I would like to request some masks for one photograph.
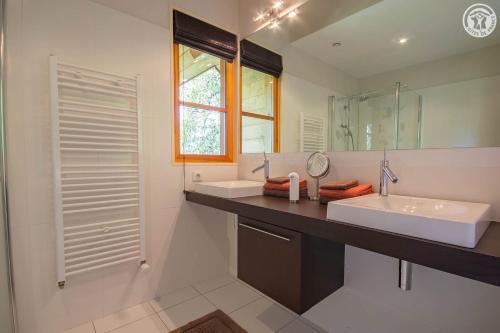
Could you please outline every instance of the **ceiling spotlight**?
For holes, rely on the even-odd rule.
[[[339,47],[343,44],[340,42],[334,42],[333,44],[332,42],[332,47]]]
[[[297,17],[297,12],[296,10],[292,10],[292,11],[288,13],[288,17],[291,18],[295,17],[296,15]]]
[[[279,27],[279,21],[275,20],[276,21],[272,21],[269,26],[270,29],[275,29]]]
[[[256,21],[260,21],[264,19],[265,18],[265,14],[264,13],[260,13],[257,17],[254,18],[255,23]]]
[[[400,38],[398,42],[400,43],[398,44],[406,44],[408,42],[408,38],[403,38],[405,37],[401,38]]]
[[[282,7],[283,6],[283,2],[282,0],[278,0],[274,3],[273,7],[274,9],[278,9]]]

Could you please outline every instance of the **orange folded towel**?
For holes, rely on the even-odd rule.
[[[288,183],[289,181],[289,177],[275,177],[273,178],[268,178],[267,181],[269,183],[277,184],[281,184]]]
[[[319,193],[321,197],[326,197],[334,199],[342,199],[355,197],[359,196],[373,193],[371,184],[360,184],[360,185],[350,188],[346,190],[334,190],[320,189]]]
[[[290,185],[289,181],[288,183],[278,184],[266,182],[265,186],[264,184],[264,189],[269,190],[276,190],[289,191]],[[299,180],[299,189],[302,189],[307,188],[307,180]]]
[[[358,185],[358,181],[356,180],[347,180],[343,181],[335,181],[327,182],[321,185],[319,189],[336,190],[346,190],[350,188],[352,188]]]

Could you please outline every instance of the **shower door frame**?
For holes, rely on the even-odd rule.
[[[3,220],[5,235],[3,235],[5,242],[5,249],[7,280],[11,314],[10,318],[12,327],[14,333],[17,332],[16,308],[13,275],[13,269],[11,257],[11,245],[8,209],[7,181],[6,174],[6,146],[4,101],[5,93],[4,67],[5,63],[5,0],[0,0],[0,136],[0,184],[0,198],[3,208],[1,212]]]

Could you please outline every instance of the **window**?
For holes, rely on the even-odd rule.
[[[175,162],[233,162],[233,109],[234,105],[233,72],[233,64],[215,56],[175,42],[174,47],[174,90],[175,158]]]
[[[279,81],[275,76],[242,66],[241,69],[241,122],[240,151],[243,153],[279,152],[279,112],[278,97],[279,89],[278,85]]]

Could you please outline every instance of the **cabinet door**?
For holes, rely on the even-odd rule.
[[[295,312],[300,313],[301,277],[301,252],[302,234],[244,217],[238,216],[238,277],[247,283]]]

